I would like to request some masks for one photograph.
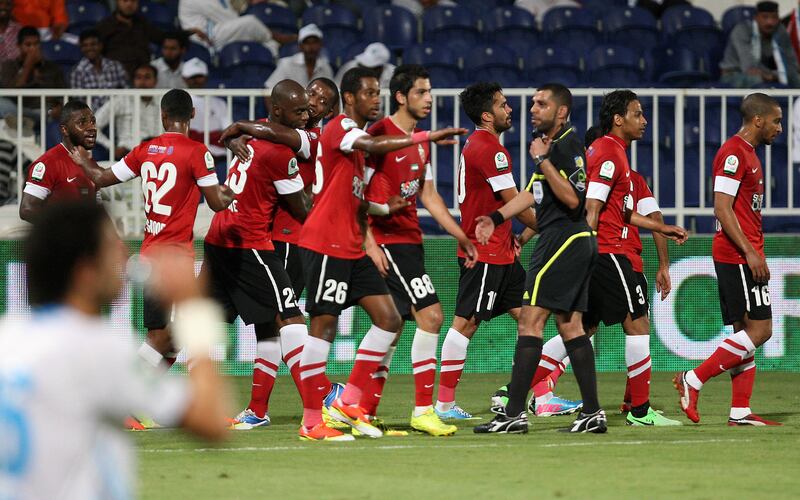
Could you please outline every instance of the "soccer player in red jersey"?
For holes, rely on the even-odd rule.
[[[78,145],[69,154],[83,169],[89,179],[99,188],[105,187],[141,177],[144,200],[144,239],[140,252],[145,258],[150,252],[158,253],[163,246],[180,249],[193,260],[193,227],[201,192],[211,210],[218,212],[228,207],[234,197],[229,187],[218,185],[213,158],[204,145],[188,138],[189,123],[195,113],[190,95],[182,89],[171,89],[161,99],[161,115],[165,133],[136,147],[109,169],[104,169],[91,159],[87,151]],[[175,356],[168,327],[171,316],[156,299],[145,294],[144,301],[143,322],[148,331],[146,342],[142,344],[139,354],[152,365],[167,368],[174,362]],[[190,267],[185,272],[194,272]]]
[[[590,282],[589,309],[583,318],[585,331],[595,331],[601,319],[606,326],[622,323],[626,336],[626,361],[630,384],[631,410],[627,417],[627,424],[655,426],[679,425],[678,421],[669,419],[650,408],[649,399],[650,373],[649,335],[650,329],[646,299],[637,287],[637,280],[630,261],[626,255],[623,240],[629,236],[628,222],[663,234],[682,243],[686,237],[686,231],[676,226],[669,226],[638,214],[634,210],[630,169],[625,151],[632,141],[642,137],[647,124],[638,96],[629,90],[619,90],[606,95],[600,108],[600,122],[604,136],[594,141],[587,151],[587,161],[589,181],[586,206],[589,225],[597,231],[599,258]]]
[[[458,173],[458,197],[461,213],[461,227],[478,250],[478,265],[468,267],[467,255],[459,247],[458,254],[461,271],[454,319],[442,345],[438,396],[435,410],[441,419],[471,419],[472,415],[460,408],[455,401],[455,391],[464,367],[468,345],[480,322],[508,312],[517,321],[521,309],[525,280],[525,272],[518,260],[518,243],[513,234],[510,220],[499,223],[486,244],[479,244],[475,234],[478,217],[496,211],[518,194],[512,170],[510,155],[500,142],[500,135],[511,127],[511,109],[500,85],[495,82],[480,82],[467,87],[459,97],[466,114],[477,128],[469,137],[462,151]],[[523,237],[526,242],[536,224],[533,210],[529,207],[517,215],[518,219],[529,227]]]
[[[95,118],[88,105],[81,101],[71,100],[64,105],[61,115],[60,129],[63,141],[47,151],[33,162],[29,168],[27,181],[23,192],[19,210],[20,219],[31,222],[48,201],[64,199],[96,198],[96,187],[77,164],[70,158],[69,153],[75,146],[80,146],[87,150],[92,150],[95,145],[97,131]]]
[[[354,366],[345,389],[328,410],[332,418],[350,425],[369,437],[380,437],[383,433],[371,424],[359,406],[362,394],[392,343],[402,323],[385,282],[370,258],[364,253],[363,244],[366,227],[365,212],[386,214],[406,206],[408,202],[397,197],[382,205],[364,202],[364,153],[384,155],[392,151],[425,142],[442,140],[467,131],[460,129],[448,129],[432,132],[417,132],[411,135],[372,136],[362,129],[368,121],[377,117],[380,109],[379,84],[371,69],[353,68],[344,75],[341,88],[345,112],[326,124],[318,146],[315,181],[313,185],[314,205],[303,226],[299,243],[309,295],[306,308],[311,317],[311,328],[301,356],[304,415],[299,434],[302,439],[321,440],[340,435],[340,432],[325,425],[321,413],[323,398],[328,389],[325,367],[341,310],[355,304],[361,305],[370,317],[373,324],[359,345]]]
[[[411,428],[437,436],[454,434],[458,428],[443,423],[433,410],[432,401],[439,333],[442,323],[442,309],[433,284],[425,268],[423,242],[416,206],[418,198],[440,225],[456,238],[468,258],[468,265],[473,265],[477,256],[475,248],[450,213],[434,185],[429,143],[420,143],[383,155],[369,155],[366,173],[371,176],[365,196],[368,201],[380,204],[387,203],[392,196],[399,196],[408,201],[407,206],[388,216],[369,215],[370,231],[366,240],[366,250],[386,281],[400,315],[405,320],[414,320],[417,325],[411,349],[411,357],[415,386],[415,408],[411,417]],[[424,67],[417,65],[404,65],[396,69],[390,82],[393,114],[374,123],[368,131],[372,136],[391,135],[409,136],[420,131],[415,125],[430,114],[432,104],[431,85],[428,73]],[[402,321],[396,338],[384,357],[368,388],[363,393],[360,405],[369,416],[375,416],[397,342],[403,327]]]
[[[772,319],[768,285],[770,273],[765,257],[761,215],[764,192],[764,180],[762,166],[754,150],[762,144],[770,145],[782,131],[782,109],[775,99],[763,93],[754,93],[747,96],[741,104],[743,123],[739,131],[722,145],[714,159],[714,209],[718,224],[712,247],[712,255],[717,276],[721,308],[724,324],[733,326],[734,334],[724,340],[708,359],[693,370],[676,375],[673,381],[680,395],[680,404],[689,419],[696,423],[701,420],[697,406],[700,391],[706,381],[728,370],[732,380],[732,401],[728,424],[733,426],[742,425],[782,425],[753,414],[749,407],[756,372],[754,356],[756,349],[768,340],[772,333]]]

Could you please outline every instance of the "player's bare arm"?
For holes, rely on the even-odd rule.
[[[208,205],[213,211],[218,212],[227,208],[231,203],[235,197],[233,192],[227,185],[215,185],[211,186],[204,186],[200,187],[202,193]]]
[[[524,209],[515,215],[518,220],[531,229],[536,230],[537,227],[535,213],[532,208],[533,198],[531,194],[530,204]],[[504,203],[507,204],[520,194],[515,187],[504,189],[498,192]]]
[[[714,194],[714,213],[721,226],[723,231],[737,247],[744,253],[747,263],[753,274],[754,280],[758,283],[767,283],[770,277],[769,269],[765,258],[758,253],[746,237],[733,210],[734,197],[728,194],[716,191]]]
[[[477,263],[478,253],[476,248],[452,216],[443,199],[436,189],[433,181],[428,180],[423,183],[423,187],[420,194],[420,200],[425,208],[429,211],[431,215],[437,223],[441,225],[443,229],[456,239],[460,247],[467,256],[464,267],[471,268]]]
[[[249,152],[246,147],[247,141],[254,137],[290,147],[302,158],[308,158],[308,152],[302,151],[304,144],[298,131],[276,122],[250,121],[237,121],[225,129],[219,140],[227,147],[242,161],[247,161],[249,157]]]
[[[353,149],[364,151],[370,154],[381,155],[423,142],[428,141],[435,142],[439,144],[451,145],[456,144],[457,140],[449,138],[458,135],[463,135],[467,133],[467,130],[463,128],[446,128],[441,130],[417,132],[409,136],[401,135],[388,135],[376,136],[364,135],[355,140],[353,144]]]
[[[293,217],[299,221],[304,222],[308,214],[310,203],[309,199],[304,190],[301,189],[293,193],[282,195],[280,197],[287,203],[290,212]]]
[[[549,158],[545,158],[540,165],[541,170],[554,195],[565,205],[572,210],[576,209],[579,205],[580,201],[572,185],[567,178],[563,176]],[[530,145],[529,152],[532,157],[543,156],[548,155],[552,144],[552,139],[546,135],[544,138],[536,138]]]
[[[688,234],[685,229],[675,225],[668,225],[653,219],[641,215],[636,212],[631,212],[630,224],[659,233],[681,245],[687,240]]]
[[[600,212],[601,212],[606,202],[595,198],[591,198],[587,196],[586,203],[586,219],[588,224],[594,232],[597,230]]]
[[[87,150],[83,146],[77,145],[69,153],[70,157],[76,164],[80,166],[90,180],[95,184],[97,189],[117,184],[121,182],[110,168],[106,169],[100,167]]]
[[[28,193],[23,192],[19,210],[19,215],[22,220],[32,223],[37,215],[45,205],[45,200],[39,198]]]
[[[667,240],[663,235],[657,232],[653,232],[652,234],[659,263],[658,270],[656,274],[656,289],[660,294],[662,301],[667,297],[671,290],[671,279],[669,273],[669,268],[670,264]],[[646,216],[651,219],[663,225],[663,214],[659,211],[655,211]]]
[[[389,274],[389,265],[388,260],[385,254],[378,245],[370,228],[368,227],[364,238],[365,251],[375,265],[382,277],[386,278]]]
[[[502,217],[502,221],[498,219],[497,223],[507,220],[524,212],[530,210],[534,202],[533,194],[526,190],[518,193],[502,207],[498,211]],[[496,228],[496,224],[492,217],[488,216],[480,216],[476,218],[477,224],[475,232],[477,241],[482,244],[486,244]],[[529,225],[528,229],[531,229],[531,236],[536,233]]]

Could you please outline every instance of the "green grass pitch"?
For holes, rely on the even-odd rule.
[[[571,417],[532,418],[529,435],[473,435],[471,427],[489,416],[489,395],[507,380],[504,374],[465,374],[456,393],[460,405],[483,419],[462,423],[456,436],[439,438],[416,434],[406,437],[362,438],[350,443],[306,443],[297,438],[301,407],[290,377],[279,377],[271,399],[272,426],[250,431],[232,431],[229,440],[215,447],[196,441],[178,430],[157,430],[133,434],[139,453],[140,495],[147,499],[267,499],[303,498],[368,499],[407,498],[421,499],[480,498],[797,498],[800,482],[800,374],[759,373],[751,406],[762,416],[784,422],[781,428],[731,428],[726,425],[730,394],[729,377],[721,376],[706,385],[700,399],[701,425],[691,424],[679,410],[669,373],[655,373],[652,382],[652,405],[686,424],[676,428],[627,428],[617,410],[624,388],[624,373],[609,373],[599,375],[600,398],[609,416],[609,432],[604,435],[566,435],[555,430],[571,422]],[[380,411],[390,426],[406,428],[413,405],[413,377],[395,375],[389,379]],[[249,400],[249,378],[230,378],[238,412]],[[567,398],[579,397],[572,374],[564,375],[557,392]]]

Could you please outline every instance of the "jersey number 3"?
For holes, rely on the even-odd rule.
[[[177,171],[176,166],[172,163],[166,162],[157,167],[154,163],[149,161],[142,163],[141,168],[142,187],[144,198],[144,210],[149,215],[151,211],[156,214],[167,216],[171,216],[171,206],[161,203],[162,198],[175,186],[177,177]]]

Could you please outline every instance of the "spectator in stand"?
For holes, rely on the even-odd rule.
[[[187,37],[183,32],[169,32],[164,36],[161,46],[161,57],[152,61],[152,65],[157,69],[158,73],[157,87],[169,89],[176,88],[185,88],[185,83],[182,74],[183,58],[186,52],[188,43]]]
[[[533,14],[538,21],[541,21],[547,11],[555,7],[581,7],[578,2],[571,0],[516,0],[514,4],[517,7],[527,10]]]
[[[210,153],[214,156],[217,167],[217,174],[220,179],[220,183],[224,183],[226,176],[226,149],[218,144],[223,131],[232,123],[228,107],[225,100],[219,97],[203,97],[192,94],[192,99],[195,113],[190,123],[189,137],[199,142],[205,143]],[[205,89],[207,84],[208,68],[205,62],[198,58],[193,58],[183,63],[182,74],[188,89]],[[204,131],[207,127],[209,134],[208,142],[204,141]],[[206,102],[208,106],[208,121],[206,127]]]
[[[140,96],[139,123],[134,123],[135,107],[135,96],[124,96],[115,100],[114,105],[115,142],[114,153],[114,158],[122,158],[137,145],[163,133],[159,101],[152,96]],[[133,88],[138,89],[152,89],[156,87],[158,72],[156,68],[149,64],[143,64],[134,71]],[[112,115],[111,111],[112,103],[108,101],[95,112],[98,133],[97,142],[111,151],[111,141],[102,131],[111,121]],[[135,139],[137,129],[139,133],[139,140]]]
[[[80,33],[80,49],[83,57],[73,69],[69,78],[71,88],[90,89],[116,89],[128,87],[128,75],[120,62],[102,57],[103,47],[98,30],[88,29]],[[103,96],[91,98],[90,107],[94,109],[99,109],[109,97]]]
[[[391,0],[393,5],[405,8],[409,10],[417,16],[421,18],[425,10],[437,6],[456,6],[457,4],[452,0]]]
[[[13,15],[14,19],[23,26],[32,26],[39,29],[42,40],[47,41],[54,39],[60,39],[66,30],[68,25],[68,18],[65,4],[65,0],[18,0],[14,2]]]
[[[0,68],[0,81],[5,88],[29,89],[34,88],[43,89],[62,88],[66,86],[61,68],[56,64],[44,59],[41,50],[41,36],[36,28],[29,26],[25,26],[20,31],[17,38],[19,56],[15,59],[4,62]],[[23,113],[27,116],[35,119],[39,118],[41,114],[39,97],[32,96],[23,98]],[[16,99],[0,98],[0,117],[17,112]]]
[[[789,15],[782,19],[782,23],[785,27],[789,35],[791,44],[794,50],[795,56],[800,64],[800,0],[797,8],[793,9]]]
[[[788,34],[778,16],[778,3],[771,1],[761,1],[756,6],[757,11],[753,21],[742,21],[731,31],[720,67],[722,71],[721,81],[739,88],[747,88],[770,84],[780,84],[795,88],[800,87],[800,73],[798,73],[798,61],[794,54]]]
[[[139,5],[139,0],[117,0],[117,9],[107,18],[101,21],[97,26],[104,49],[105,57],[121,62],[130,77],[134,70],[142,64],[149,63],[151,58],[150,44],[160,44],[163,36],[163,32],[151,24],[145,17],[138,13]]]
[[[353,60],[349,61],[342,65],[337,74],[335,80],[338,86],[341,86],[342,78],[347,71],[355,67],[362,67],[371,70],[380,83],[380,88],[389,88],[389,83],[395,70],[395,66],[389,62],[391,54],[388,48],[383,44],[379,42],[375,42],[370,44],[359,54],[355,56]]]
[[[22,26],[12,18],[12,10],[13,4],[12,0],[0,0],[0,63],[8,60],[15,59],[19,56],[19,50],[17,42],[17,36]]]
[[[179,0],[178,16],[182,29],[192,32],[195,39],[199,42],[209,46],[220,48],[230,42],[247,41],[262,43],[272,51],[273,55],[277,55],[279,46],[296,40],[297,36],[272,32],[255,15],[246,15],[240,16],[238,12],[218,0]]]

